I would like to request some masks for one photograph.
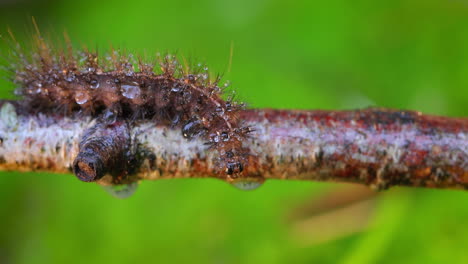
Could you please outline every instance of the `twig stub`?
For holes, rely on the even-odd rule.
[[[105,122],[101,123],[99,122],[84,132],[84,134],[79,145],[79,152],[73,163],[73,170],[78,179],[88,182],[100,180],[107,172],[113,176],[114,182],[118,182],[131,173],[132,163],[136,161],[131,152],[131,142],[130,129],[128,123],[124,121],[117,121],[110,123]]]

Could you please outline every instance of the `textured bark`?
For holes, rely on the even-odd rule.
[[[468,189],[468,118],[453,118],[424,115],[417,112],[372,108],[352,111],[303,111],[260,109],[245,110],[238,117],[255,130],[243,144],[252,154],[242,173],[235,178],[220,174],[214,163],[219,154],[207,146],[203,140],[196,138],[189,140],[185,139],[180,130],[155,125],[154,121],[145,121],[115,125],[108,128],[129,136],[122,137],[125,153],[135,159],[127,166],[133,168],[120,175],[111,174],[112,168],[105,168],[106,175],[96,181],[102,185],[129,183],[141,180],[151,180],[163,178],[213,177],[237,184],[261,183],[266,179],[284,179],[350,182],[365,184],[377,189],[384,189],[396,185],[422,187]],[[57,115],[32,114],[23,112],[20,105],[15,102],[0,101],[0,170],[72,172],[75,159],[79,156],[83,135],[100,121],[85,116],[65,117]],[[106,161],[107,166],[115,167],[119,163]],[[123,133],[122,128],[129,129]]]

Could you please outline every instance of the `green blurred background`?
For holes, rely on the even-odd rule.
[[[243,192],[217,180],[165,180],[142,183],[134,196],[125,200],[114,199],[98,185],[80,182],[71,175],[0,172],[0,263],[302,263],[468,263],[468,194],[461,191],[445,191],[399,188],[374,195],[352,185],[327,183],[269,181],[256,191]],[[200,0],[196,1],[56,1],[0,0],[0,32],[5,33],[9,26],[20,39],[28,38],[33,15],[43,32],[59,36],[65,29],[76,46],[85,45],[104,49],[112,45],[126,48],[134,53],[168,51],[209,64],[211,73],[222,72],[250,107],[339,109],[365,107],[373,105],[416,110],[439,115],[468,116],[468,4],[467,0],[413,1],[332,0],[328,1],[241,0],[233,1]],[[1,79],[1,98],[10,98],[13,85]],[[232,64],[229,68],[231,46],[233,51]]]

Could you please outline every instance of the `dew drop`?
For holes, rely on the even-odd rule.
[[[90,99],[88,93],[82,91],[78,91],[75,95],[75,100],[77,104],[81,105],[86,103]]]
[[[175,84],[171,89],[171,91],[177,93],[181,91],[183,90],[181,89],[183,89],[181,85]]]
[[[182,94],[183,99],[187,102],[191,100],[192,96],[191,92],[189,91],[184,91]]]
[[[206,73],[202,73],[204,74],[198,74],[198,77],[202,79],[203,80],[207,80],[208,78],[208,74]]]
[[[221,137],[224,142],[229,141],[230,137],[229,133],[227,132],[222,132],[221,135]]]
[[[182,135],[186,138],[191,138],[200,132],[201,128],[201,121],[199,120],[191,120],[184,125],[182,129]]]
[[[120,185],[102,186],[104,190],[114,197],[120,199],[124,199],[128,198],[134,194],[138,187],[138,182],[134,182],[129,184]]]
[[[125,84],[127,85],[121,85],[122,93],[123,96],[129,99],[134,99],[140,95],[140,90],[139,86],[135,85],[129,85]],[[136,84],[135,82],[134,84]]]
[[[14,91],[14,95],[21,96],[23,95],[23,91],[20,89],[15,89]]]
[[[75,74],[70,72],[71,73],[68,73],[65,79],[67,82],[71,82],[75,81],[76,77],[76,76]]]
[[[215,112],[219,114],[217,115],[221,115],[220,116],[224,114],[225,111],[223,107],[219,106],[221,107],[216,107]]]
[[[247,191],[255,190],[256,189],[263,185],[264,180],[263,179],[251,178],[240,178],[236,180],[234,180],[231,184],[231,185],[240,190]]]
[[[34,83],[34,88],[30,89],[29,92],[31,94],[40,94],[42,91],[42,83],[38,82]]]
[[[110,109],[106,109],[103,114],[103,119],[107,121],[108,123],[112,123],[116,122],[117,117],[117,113],[116,113]]]
[[[94,79],[90,81],[90,87],[91,89],[95,89],[99,88],[100,84],[97,80]]]
[[[220,137],[217,135],[212,137],[212,142],[217,143],[221,142],[220,141]]]
[[[196,77],[192,74],[190,74],[186,77],[188,81],[192,83],[196,81]]]
[[[131,63],[125,62],[127,63],[123,63],[123,70],[126,76],[133,76],[134,74],[134,67]]]

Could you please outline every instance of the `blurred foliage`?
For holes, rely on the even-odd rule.
[[[374,105],[422,111],[428,113],[453,116],[468,116],[468,0],[433,1],[421,0],[400,1],[341,0],[321,1],[244,0],[154,1],[66,1],[0,0],[0,32],[5,33],[9,26],[19,39],[27,39],[32,29],[31,16],[35,17],[42,31],[58,37],[65,29],[76,46],[84,45],[106,49],[111,45],[125,48],[134,53],[165,51],[176,52],[190,59],[208,63],[213,73],[219,72],[232,82],[240,97],[253,107],[344,109]],[[468,243],[468,195],[464,192],[397,188],[377,195],[368,220],[364,228],[317,243],[307,243],[313,236],[305,238],[291,236],[294,222],[289,215],[301,205],[314,203],[315,199],[346,184],[270,181],[254,192],[241,192],[218,180],[165,180],[142,183],[136,194],[127,200],[118,200],[105,193],[99,186],[80,182],[70,175],[0,172],[0,263],[306,263],[468,263],[466,247]],[[4,98],[11,97],[12,85],[2,78],[0,94]],[[348,216],[327,223],[332,226],[347,225]],[[231,46],[233,51],[232,63],[229,67]],[[7,48],[1,43],[2,52]]]

